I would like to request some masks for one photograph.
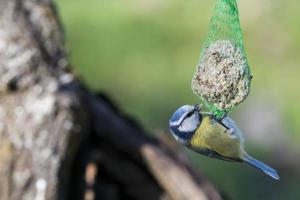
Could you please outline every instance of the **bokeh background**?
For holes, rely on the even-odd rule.
[[[207,31],[214,4],[213,0],[55,0],[65,28],[67,44],[70,50],[70,57],[75,70],[92,90],[104,92],[113,98],[124,111],[139,120],[151,134],[164,134],[168,136],[168,119],[175,109],[184,104],[193,104],[199,102],[198,98],[194,96],[190,88],[191,79],[199,59],[199,52]],[[278,182],[272,180],[258,171],[245,165],[213,160],[184,149],[195,165],[230,199],[236,200],[271,199],[277,200],[281,199],[296,200],[300,199],[300,147],[300,26],[300,0],[239,0],[240,18],[244,35],[246,50],[254,77],[250,94],[246,101],[237,107],[231,114],[246,134],[246,148],[251,154],[278,169],[282,179]]]

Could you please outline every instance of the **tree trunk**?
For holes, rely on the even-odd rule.
[[[86,89],[70,71],[65,49],[62,31],[53,5],[50,0],[0,0],[0,151],[0,200],[44,200],[57,199],[61,200],[102,199],[112,200],[117,199],[161,199],[188,200],[221,199],[220,195],[215,188],[193,169],[182,154],[174,150],[159,139],[149,137],[135,121],[125,116],[103,95],[93,95]]]

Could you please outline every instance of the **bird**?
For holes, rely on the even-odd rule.
[[[174,112],[169,121],[169,125],[170,131],[176,140],[177,142],[196,152],[212,158],[228,161],[246,163],[260,170],[274,179],[279,180],[280,178],[276,170],[249,155],[244,148],[244,138],[242,133],[235,122],[227,114],[220,119],[216,119],[212,113],[206,112],[200,112],[203,105],[197,104],[199,105],[183,105]]]

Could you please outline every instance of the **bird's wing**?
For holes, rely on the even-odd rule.
[[[222,119],[221,124],[226,127],[227,131],[228,130],[227,132],[231,137],[235,137],[239,138],[242,142],[244,139],[243,140],[243,135],[242,133],[235,122],[235,121],[228,117],[224,117],[226,118]]]

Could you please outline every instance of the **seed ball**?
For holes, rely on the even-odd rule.
[[[196,71],[192,80],[192,88],[194,93],[221,110],[229,109],[243,101],[249,93],[251,76],[248,64],[247,59],[241,48],[237,47],[235,44],[228,40],[219,40],[209,45],[203,52],[200,63],[197,67]]]

